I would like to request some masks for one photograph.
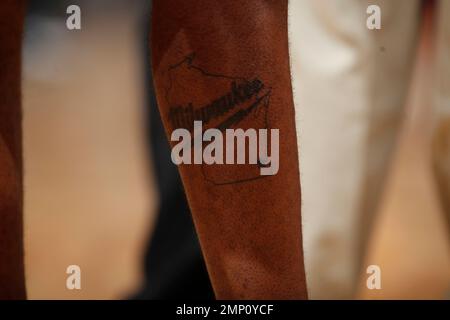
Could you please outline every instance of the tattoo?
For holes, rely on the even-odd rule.
[[[165,92],[165,97],[169,110],[167,117],[172,130],[182,128],[192,132],[194,128],[194,121],[201,121],[206,129],[214,128],[223,132],[227,129],[235,128],[244,129],[269,129],[267,116],[270,103],[271,90],[257,76],[251,79],[211,73],[194,64],[195,55],[191,54],[179,62],[169,67],[167,71],[168,81]],[[267,162],[258,159],[257,163],[224,167],[218,164],[202,164],[202,172],[205,180],[215,185],[224,185],[250,181],[266,177],[259,174],[259,168],[267,166]],[[190,143],[193,144],[194,137]]]
[[[178,106],[176,107],[171,107],[169,113],[169,120],[173,127],[180,128],[182,127],[192,131],[193,122],[201,120],[204,124],[208,124],[212,120],[219,118],[236,107],[250,100],[261,91],[264,86],[262,82],[258,79],[253,80],[253,81],[237,84],[235,80],[232,81],[230,91],[219,98],[210,102],[205,106],[194,109],[192,102],[189,103],[187,107]],[[260,97],[257,102],[261,101]]]

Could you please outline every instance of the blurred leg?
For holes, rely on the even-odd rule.
[[[22,214],[22,163],[21,140],[20,83],[21,48],[22,32],[24,17],[24,1],[18,0],[3,0],[0,5],[0,299],[25,299],[24,267],[23,261]]]
[[[437,48],[437,61],[436,72],[437,82],[435,94],[436,120],[435,131],[433,135],[433,155],[434,167],[444,210],[445,210],[447,220],[450,228],[450,1],[443,0],[439,2],[438,9],[438,25]]]
[[[397,133],[407,90],[419,19],[419,0],[375,0],[371,1],[351,0],[297,0],[290,3],[290,41],[297,128],[300,158],[302,193],[302,208],[306,272],[310,297],[314,299],[331,298],[351,298],[354,293],[363,252],[373,214],[380,195],[382,185]],[[382,12],[382,30],[369,30],[366,26],[366,9],[371,4],[380,5]]]

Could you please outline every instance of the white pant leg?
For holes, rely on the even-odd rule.
[[[297,130],[299,144],[304,246],[308,288],[311,299],[352,298],[355,289],[361,255],[367,233],[366,228],[375,209],[387,164],[396,135],[408,84],[419,19],[419,0],[290,0],[289,31]],[[368,30],[366,26],[367,15],[366,10],[369,4],[378,4],[382,10],[382,30]]]
[[[435,171],[438,183],[443,206],[445,211],[449,229],[450,231],[450,1],[446,0],[442,0],[439,2],[437,15],[438,19],[437,42],[437,60],[435,74],[436,72],[436,84],[434,94],[435,118],[435,125],[433,135],[433,158],[435,166]]]

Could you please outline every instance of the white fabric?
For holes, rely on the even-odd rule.
[[[311,299],[349,298],[353,296],[363,252],[372,216],[375,210],[382,183],[395,140],[408,86],[420,18],[420,2],[416,0],[291,0],[289,6],[289,35],[297,130],[299,144],[304,246],[308,289]],[[370,30],[366,27],[367,7],[372,4],[380,5],[382,12],[382,30]]]

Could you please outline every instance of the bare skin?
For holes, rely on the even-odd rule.
[[[280,155],[279,170],[276,175],[263,177],[254,174],[261,166],[238,166],[206,168],[196,165],[181,165],[180,169],[217,298],[241,299],[307,299],[303,262],[300,208],[300,190],[294,116],[289,67],[287,35],[287,0],[262,1],[258,0],[238,1],[195,0],[191,1],[171,0],[158,0],[154,2],[153,21],[153,65],[159,104],[168,134],[176,128],[170,118],[170,100],[185,103],[196,101],[213,101],[227,92],[233,94],[234,103],[228,107],[238,112],[231,118],[227,110],[215,116],[216,124],[210,123],[210,127],[226,128],[233,122],[237,126],[280,130]],[[0,98],[0,299],[21,299],[26,298],[23,261],[21,117],[20,106],[20,56],[25,1],[5,0],[0,7]],[[167,90],[167,72],[173,70],[181,90]]]
[[[203,120],[208,128],[218,128],[223,131],[227,128],[279,128],[279,170],[276,175],[261,177],[252,165],[215,165],[211,167],[199,164],[181,164],[179,168],[216,297],[220,299],[307,299],[303,259],[301,231],[299,167],[289,64],[287,26],[287,0],[263,1],[259,0],[233,1],[205,0],[155,0],[153,5],[152,32],[153,70],[158,103],[169,140],[174,129],[192,127],[192,120]],[[225,96],[229,98],[228,103],[216,102]]]
[[[0,299],[26,299],[25,288],[23,254],[22,209],[22,163],[20,93],[21,44],[24,15],[24,1],[16,0],[4,0],[0,6],[0,147]]]

